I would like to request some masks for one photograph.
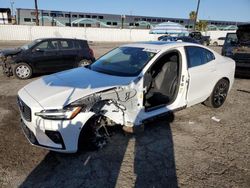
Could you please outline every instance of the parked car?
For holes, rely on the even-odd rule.
[[[98,148],[105,144],[106,137],[110,134],[107,126],[121,125],[125,131],[132,132],[143,125],[146,122],[167,113],[183,109],[199,103],[204,103],[209,106],[215,108],[222,106],[226,99],[228,92],[231,88],[234,81],[235,62],[231,58],[224,57],[212,50],[201,45],[190,43],[170,42],[157,42],[147,42],[124,45],[111,51],[100,58],[88,67],[81,67],[50,75],[41,78],[28,84],[18,92],[18,103],[21,115],[22,122],[21,124],[25,134],[31,144],[59,152],[75,152],[83,145],[92,146]]]
[[[95,60],[93,52],[90,48],[86,40],[71,39],[59,38],[48,38],[44,39],[39,39],[35,40],[29,44],[23,46],[19,48],[13,49],[5,49],[0,51],[0,56],[2,60],[2,64],[4,73],[10,76],[14,74],[17,78],[22,79],[27,79],[31,77],[35,73],[51,73],[73,68],[87,64],[88,64]]]
[[[236,33],[228,33],[226,37],[225,42],[222,49],[222,55],[229,57],[235,60],[236,62],[236,75],[242,76],[246,76],[250,77],[250,24],[244,24],[246,25],[242,25],[238,26],[238,29]]]
[[[192,38],[187,36],[183,36],[175,37],[168,36],[161,38],[160,42],[161,41],[175,41],[188,42],[197,44],[201,44],[199,42]]]
[[[219,37],[219,38],[212,40],[211,39],[211,44],[215,46],[223,46],[223,45],[225,41],[226,37]]]
[[[191,32],[189,35],[189,36],[197,41],[201,44],[207,46],[210,44],[210,36],[204,36],[200,33],[202,32],[194,31],[196,32]]]

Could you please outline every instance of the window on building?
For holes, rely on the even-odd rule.
[[[134,26],[134,23],[129,23],[129,26]]]
[[[136,28],[137,27],[140,26],[139,23],[135,23]]]
[[[71,26],[70,23],[65,23],[65,26]]]
[[[79,18],[84,18],[84,15],[81,15],[80,13]]]
[[[95,19],[98,17],[96,15],[92,15],[92,18]]]
[[[58,15],[57,13],[57,17],[64,17],[64,14],[59,13]]]
[[[91,18],[91,16],[90,15],[86,15],[86,18]]]
[[[65,14],[65,17],[68,18],[70,17],[70,14]]]
[[[180,23],[183,24],[185,22],[182,20],[180,20]]]
[[[146,21],[146,18],[142,18],[142,21]]]
[[[56,17],[56,14],[54,13],[50,13],[51,18],[52,17]]]
[[[34,18],[33,17],[32,22],[36,22],[36,19]]]
[[[161,19],[157,19],[157,22],[161,22]]]
[[[164,19],[162,19],[162,22],[166,22],[166,20]]]
[[[31,22],[31,18],[24,18],[24,22]]]
[[[152,19],[152,22],[156,22],[156,19]]]
[[[49,16],[49,13],[42,13],[42,16]]]
[[[78,24],[77,23],[73,23],[72,26],[74,27],[78,27]]]
[[[79,16],[75,14],[74,15],[73,13],[72,18],[77,18]]]
[[[86,24],[86,27],[91,27],[91,24]]]
[[[147,21],[150,22],[151,22],[151,19],[148,18]]]
[[[104,19],[104,17],[102,16],[98,16],[99,19]]]
[[[112,25],[117,26],[118,25],[117,22],[113,22]]]
[[[83,23],[79,23],[79,27],[84,27],[85,25]]]
[[[111,22],[107,22],[106,24],[109,25],[111,25]]]

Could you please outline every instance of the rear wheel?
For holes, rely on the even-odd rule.
[[[218,81],[213,90],[213,91],[210,96],[204,103],[206,105],[213,108],[217,108],[221,107],[224,103],[226,99],[228,92],[229,88],[229,84],[228,80],[224,79],[222,79]]]
[[[32,75],[32,68],[26,63],[18,63],[18,64],[14,66],[14,75],[19,79],[27,79],[31,77]]]
[[[216,42],[213,43],[214,46],[218,46],[218,43]]]
[[[91,64],[91,60],[84,59],[82,60],[78,63],[78,67],[83,67]]]

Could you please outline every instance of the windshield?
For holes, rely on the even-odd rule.
[[[32,42],[24,45],[20,47],[21,49],[25,50],[29,49],[42,40],[38,39],[36,40],[35,40]]]
[[[232,45],[237,43],[238,41],[236,33],[230,33],[228,34],[227,35],[227,36],[225,40],[225,43],[223,44],[228,45]]]
[[[156,53],[148,51],[147,50],[143,48],[131,47],[121,47],[113,50],[108,53],[100,58],[94,63],[90,66],[90,69],[99,72],[112,75],[119,76],[137,76],[142,70],[145,65],[154,57]]]

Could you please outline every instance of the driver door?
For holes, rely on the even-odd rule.
[[[60,62],[64,59],[59,55],[58,42],[57,40],[46,40],[39,43],[39,44],[32,49],[32,58],[34,66],[38,72],[55,72],[59,70],[60,70]]]

